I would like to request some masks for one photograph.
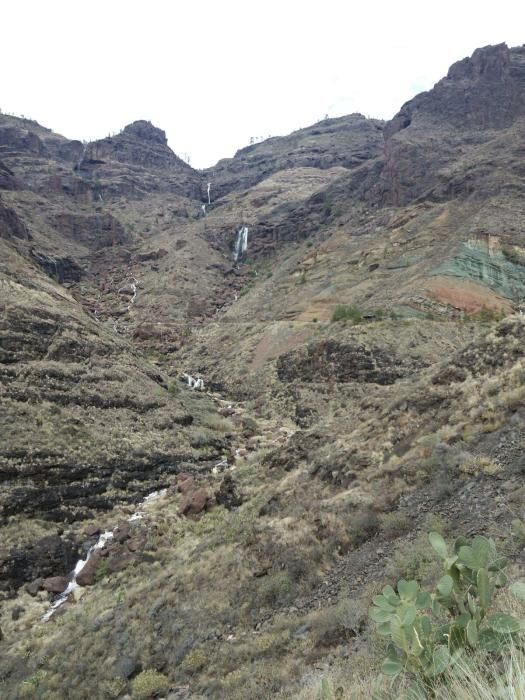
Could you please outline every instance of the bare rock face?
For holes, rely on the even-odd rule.
[[[128,242],[130,237],[126,230],[118,220],[110,214],[96,214],[90,215],[63,213],[49,217],[50,224],[64,236],[84,245],[90,249],[96,251],[106,247]]]
[[[299,381],[306,382],[357,382],[381,384],[385,385],[392,384],[398,379],[409,374],[412,370],[403,360],[379,347],[369,347],[361,343],[341,343],[334,340],[330,340],[319,343],[312,343],[305,349],[290,352],[280,356],[277,362],[277,373],[280,380],[287,382]]]
[[[234,190],[248,189],[277,171],[303,167],[326,169],[338,166],[353,169],[380,155],[382,148],[382,135],[383,121],[368,119],[358,113],[340,118],[324,120],[310,127],[294,132],[288,136],[271,138],[239,150],[232,159],[223,159],[214,167],[204,171],[204,182],[210,181],[213,201]]]
[[[197,199],[201,197],[201,176],[174,153],[168,146],[165,132],[157,128],[147,121],[139,120],[125,127],[118,135],[109,137],[90,143],[80,157],[75,169],[83,178],[95,180],[98,191],[107,196],[140,196],[149,191],[168,191]]]
[[[26,547],[12,549],[8,552],[0,552],[0,590],[15,590],[24,584],[35,580],[40,577],[47,577],[48,585],[56,585],[49,582],[55,579],[65,577],[73,568],[78,558],[78,549],[73,543],[56,535],[52,535],[43,538]]]
[[[13,190],[18,189],[19,185],[15,177],[13,172],[5,164],[0,161],[0,189],[9,190]]]
[[[11,240],[17,239],[26,240],[31,240],[31,235],[25,224],[21,221],[16,212],[10,207],[4,206],[0,200],[0,239]]]
[[[165,132],[155,127],[149,122],[141,120],[132,123],[124,128],[121,133],[116,136],[103,139],[89,144],[85,157],[86,161],[101,161],[112,160],[148,168],[158,168],[169,169],[175,167],[191,170],[187,164],[176,156],[168,147]]]
[[[386,162],[383,174],[384,189],[383,194],[385,203],[400,206],[430,193],[432,198],[441,199],[456,194],[468,186],[472,190],[472,173],[471,152],[477,153],[481,145],[496,137],[494,132],[515,127],[519,119],[525,115],[525,46],[511,49],[504,44],[477,49],[472,56],[455,63],[444,78],[437,83],[432,90],[420,94],[405,104],[394,118],[384,128]],[[463,177],[463,187],[456,183],[456,191],[447,191],[445,179],[450,178],[450,173],[442,172],[445,166],[460,158],[464,163],[464,170],[470,172]],[[483,178],[483,168],[480,169],[477,179]]]

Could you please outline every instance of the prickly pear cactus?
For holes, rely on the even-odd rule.
[[[384,586],[382,594],[374,597],[368,616],[376,623],[378,633],[390,638],[387,657],[383,664],[383,673],[392,677],[406,672],[418,680],[408,695],[413,698],[426,697],[425,689],[469,648],[499,651],[515,641],[518,633],[523,630],[523,623],[511,615],[504,613],[488,614],[495,590],[507,584],[506,559],[498,555],[494,541],[477,535],[471,542],[458,537],[451,552],[440,534],[432,531],[429,536],[430,544],[443,562],[444,573],[437,583],[434,592],[422,591],[416,581],[399,580],[396,591],[390,586]],[[517,583],[510,588],[514,594],[525,599],[525,584]]]

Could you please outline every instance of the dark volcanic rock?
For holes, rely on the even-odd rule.
[[[215,499],[218,505],[223,505],[226,509],[231,510],[241,505],[243,501],[236,484],[231,474],[230,473],[226,473],[218,489],[215,494]]]
[[[0,161],[0,189],[12,190],[18,189],[19,185],[13,173],[5,164]]]
[[[15,239],[30,240],[31,236],[27,228],[12,208],[3,205],[0,200],[0,239],[11,240]]]
[[[72,258],[68,257],[53,257],[44,253],[32,249],[29,254],[39,267],[40,267],[51,277],[61,284],[65,282],[69,282],[80,281],[82,274],[82,269],[78,263]]]
[[[277,362],[277,373],[280,380],[288,382],[298,381],[307,382],[360,382],[382,384],[391,384],[408,373],[410,369],[404,365],[401,359],[379,347],[368,347],[359,343],[341,343],[334,340],[329,340],[324,342],[311,344],[307,348],[281,355]]]
[[[167,144],[165,132],[153,126],[150,122],[139,120],[127,126],[117,135],[90,143],[74,168],[84,178],[97,180],[97,191],[103,192],[108,196],[141,196],[150,191],[168,191],[195,198],[201,198],[201,176],[171,150]],[[108,182],[100,184],[100,178]]]
[[[278,171],[294,168],[309,167],[324,169],[340,166],[351,169],[359,166],[363,163],[380,155],[383,143],[382,134],[383,121],[368,119],[358,113],[339,118],[324,120],[310,127],[295,132],[285,137],[275,137],[239,150],[232,159],[223,159],[214,167],[204,171],[203,189],[205,182],[211,182],[212,202],[233,190],[240,190],[249,188]]]
[[[498,165],[497,159],[492,163],[489,171],[482,166],[476,174],[475,160],[480,154],[480,146],[495,137],[494,132],[509,128],[525,115],[525,47],[510,49],[504,44],[477,49],[472,56],[456,63],[451,67],[446,77],[439,81],[432,90],[420,94],[405,104],[400,111],[384,128],[386,162],[382,178],[383,194],[372,187],[370,193],[372,197],[382,196],[386,204],[403,205],[424,195],[438,200],[480,189],[479,181],[491,175]],[[451,184],[451,174],[443,171],[443,167],[461,158],[462,163]],[[509,152],[503,159],[507,172],[512,159],[512,141],[509,141]]]
[[[78,558],[78,548],[72,542],[62,539],[57,534],[43,538],[31,545],[23,548],[13,549],[0,555],[0,588],[4,590],[16,589],[25,583],[32,581],[40,577],[48,577],[66,576],[73,569]]]
[[[43,590],[47,591],[51,593],[62,593],[67,587],[69,582],[68,577],[64,576],[53,576],[55,577],[50,577],[43,580],[42,585]]]
[[[121,244],[129,241],[130,237],[120,222],[110,214],[100,214],[88,215],[63,213],[50,217],[50,224],[64,236],[84,245],[95,251],[105,247]]]

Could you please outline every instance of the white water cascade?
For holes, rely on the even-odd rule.
[[[84,161],[88,145],[88,143],[85,143],[80,157],[78,161],[75,170],[79,171]]]
[[[70,580],[67,587],[53,603],[43,616],[41,621],[46,622],[52,617],[55,612],[68,598],[75,589],[79,588],[77,581],[77,576],[83,569],[89,560],[96,551],[104,548],[107,542],[113,538],[113,531],[105,531],[99,537],[97,541],[88,551],[85,558],[78,560],[73,571],[70,575]],[[142,508],[144,505],[165,495],[168,489],[163,489],[158,491],[154,491],[143,499],[138,508],[128,519],[129,522],[142,519],[144,512]]]
[[[234,248],[233,258],[235,262],[238,262],[241,257],[246,253],[248,245],[248,234],[249,230],[247,226],[243,225],[238,232],[237,237]]]
[[[208,205],[212,204],[211,203],[210,191],[211,189],[211,184],[209,181],[207,184],[207,189]]]
[[[182,373],[182,378],[187,384],[190,389],[204,390],[204,382],[202,378],[195,378],[190,375],[186,373]]]

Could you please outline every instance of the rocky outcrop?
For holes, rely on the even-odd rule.
[[[4,205],[0,202],[0,239],[9,240],[19,239],[24,240],[31,240],[31,235],[25,224],[23,222],[12,208]]]
[[[9,592],[15,590],[24,584],[39,578],[65,576],[73,569],[78,558],[78,547],[70,540],[64,539],[57,535],[49,535],[28,546],[15,548],[8,551],[0,551],[0,590]],[[49,581],[49,586],[54,585]]]
[[[106,247],[129,242],[130,236],[119,221],[110,214],[98,214],[88,215],[65,213],[53,215],[48,222],[65,237],[87,246],[91,250],[96,251]]]
[[[77,174],[90,181],[101,198],[120,196],[142,197],[148,192],[155,191],[171,192],[197,199],[201,198],[201,176],[174,153],[168,146],[165,132],[155,127],[150,122],[139,120],[125,127],[118,135],[92,142],[83,150],[74,168]]]
[[[0,189],[9,190],[13,190],[18,189],[19,185],[13,173],[5,164],[0,161]]]
[[[80,281],[82,274],[82,269],[78,263],[72,258],[68,257],[54,257],[32,249],[29,254],[36,264],[45,271],[47,275],[54,279],[60,284],[67,282],[73,282]]]
[[[455,63],[444,78],[437,83],[432,90],[420,94],[405,104],[394,118],[384,128],[386,161],[383,176],[383,198],[385,203],[400,206],[423,196],[440,199],[475,190],[472,175],[479,181],[485,177],[485,167],[476,174],[475,163],[480,146],[497,136],[496,132],[513,127],[525,114],[525,46],[511,49],[504,44],[477,49],[472,56]],[[444,171],[446,165],[461,159],[461,175],[452,192],[447,181],[450,174]]]
[[[221,160],[215,167],[203,171],[203,183],[211,182],[211,194],[213,202],[234,190],[245,190],[278,171],[302,167],[308,167],[324,169],[340,166],[350,169],[360,166],[364,162],[379,156],[382,150],[382,130],[383,124],[380,120],[368,119],[359,113],[335,119],[327,119],[307,128],[295,132],[285,137],[275,137],[239,150],[232,159]]]
[[[174,154],[168,146],[165,132],[155,127],[149,122],[141,120],[128,125],[117,135],[93,142],[88,145],[78,169],[82,169],[89,164],[97,164],[98,162],[113,161],[149,168],[169,170],[174,169],[187,170],[189,174],[193,172],[192,168]]]
[[[312,343],[305,348],[281,355],[277,361],[277,374],[280,380],[286,382],[356,382],[388,385],[413,371],[414,367],[396,355],[380,347],[367,346],[359,342],[343,343],[333,340],[317,343]]]

